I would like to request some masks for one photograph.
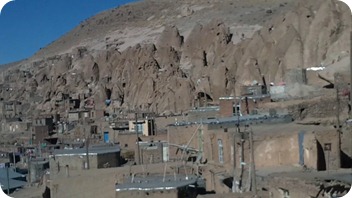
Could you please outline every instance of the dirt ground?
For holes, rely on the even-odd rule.
[[[38,186],[35,185],[31,186],[27,186],[21,189],[19,189],[11,194],[10,195],[11,197],[16,198],[42,198],[42,195],[45,189],[45,187],[43,186]]]

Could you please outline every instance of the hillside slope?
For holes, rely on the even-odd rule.
[[[34,114],[38,111],[62,111],[55,106],[55,101],[62,99],[65,94],[82,99],[94,98],[96,110],[105,108],[104,101],[109,98],[113,101],[112,107],[124,109],[141,109],[164,113],[179,113],[188,109],[205,98],[210,102],[216,102],[220,96],[238,93],[241,85],[250,83],[254,80],[260,82],[263,74],[268,82],[282,82],[287,69],[304,68],[330,63],[339,57],[348,55],[350,22],[351,18],[347,6],[332,0],[322,0],[292,1],[267,0],[233,1],[187,1],[147,0],[104,12],[84,22],[66,35],[41,50],[31,58],[3,72],[3,87],[12,87],[11,91],[2,91],[2,96],[5,100],[12,99],[28,101],[28,113]],[[20,71],[25,71],[30,74],[25,76]]]

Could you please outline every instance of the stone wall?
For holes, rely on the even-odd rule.
[[[307,117],[314,118],[324,118],[331,117],[336,118],[337,112],[337,102],[336,98],[331,97],[333,98],[321,98],[313,100],[304,101],[299,104],[295,105],[292,105],[288,107],[289,113],[292,114],[293,118],[299,120],[303,119]],[[340,118],[341,120],[346,117],[348,116],[348,102],[346,98],[341,97],[340,102]]]

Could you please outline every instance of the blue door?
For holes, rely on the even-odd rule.
[[[105,143],[109,143],[109,132],[104,132],[104,141]]]

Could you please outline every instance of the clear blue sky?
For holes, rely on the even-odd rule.
[[[16,0],[5,5],[1,12],[0,19],[0,64],[8,63],[20,60],[29,57],[41,48],[47,45],[75,27],[82,21],[102,11],[122,5],[136,0]]]

